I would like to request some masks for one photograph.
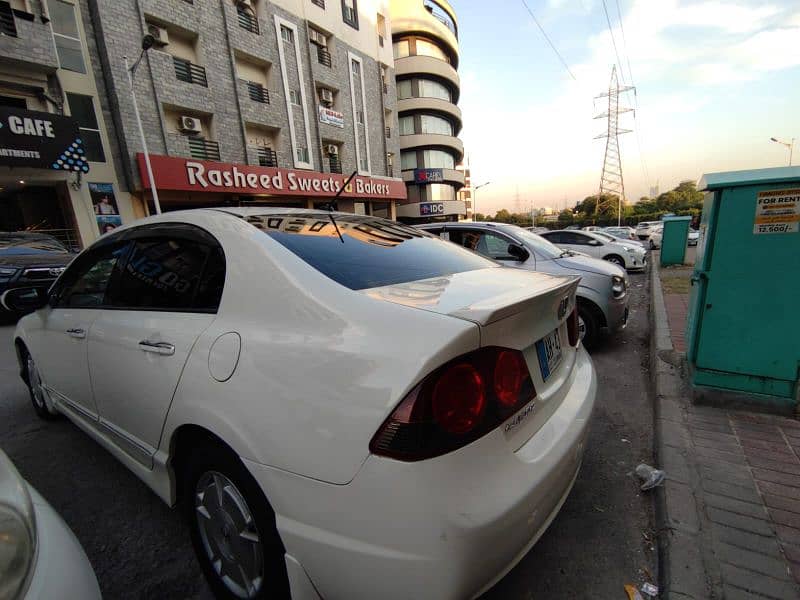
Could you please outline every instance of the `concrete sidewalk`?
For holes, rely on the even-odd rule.
[[[756,413],[693,405],[686,377],[684,329],[688,299],[688,285],[668,280],[663,290],[657,259],[652,261],[652,310],[651,367],[656,403],[656,454],[659,468],[666,470],[667,480],[658,492],[659,550],[662,597],[693,600],[759,598],[800,599],[800,422],[793,419]],[[663,274],[666,280],[688,277],[688,269],[671,269]]]

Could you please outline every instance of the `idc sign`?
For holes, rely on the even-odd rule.
[[[444,203],[440,202],[438,203],[421,203],[419,206],[419,210],[420,216],[444,215]]]

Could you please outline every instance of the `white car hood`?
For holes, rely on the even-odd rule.
[[[553,259],[561,266],[584,272],[610,276],[619,276],[624,277],[625,273],[622,268],[607,261],[584,255],[578,255],[572,256],[566,255],[563,257]]]

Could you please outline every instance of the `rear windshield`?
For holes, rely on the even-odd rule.
[[[292,213],[249,216],[245,219],[326,276],[351,289],[358,290],[414,281],[496,266],[497,264],[460,247],[416,229],[377,217],[346,214],[333,215],[342,238],[338,235],[328,213]]]

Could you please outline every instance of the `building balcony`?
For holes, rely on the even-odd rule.
[[[414,3],[408,3],[408,7],[396,14],[392,15],[391,23],[393,36],[404,33],[412,32],[420,34],[425,34],[446,44],[454,54],[458,56],[458,40],[454,32],[438,18],[425,9],[422,1]],[[439,0],[439,4],[446,4],[451,17],[455,20],[455,13],[448,4]]]
[[[175,56],[173,56],[174,69],[176,78],[180,81],[208,88],[208,82],[205,68],[189,61]]]
[[[427,56],[409,56],[395,59],[395,77],[397,78],[418,74],[428,74],[437,76],[451,83],[455,88],[460,89],[460,79],[456,70],[452,65],[443,60]]]
[[[42,23],[40,18],[33,14],[11,8],[9,2],[2,0],[0,4],[0,54],[4,61],[33,72],[44,73],[54,73],[59,67],[59,62],[49,24]]]
[[[435,134],[414,134],[412,135],[401,135],[399,141],[401,150],[405,150],[421,148],[429,149],[436,148],[441,148],[453,151],[456,155],[456,162],[460,162],[463,157],[464,151],[463,142],[456,137],[447,135]]]
[[[448,101],[437,98],[425,97],[420,98],[413,98],[401,99],[397,101],[397,111],[401,116],[405,113],[437,113],[447,117],[454,123],[456,136],[462,127],[462,114],[460,109],[454,104]]]
[[[442,169],[443,178],[446,183],[456,184],[458,187],[462,187],[465,182],[464,172],[456,169]],[[402,172],[402,178],[405,183],[415,183],[414,174],[414,170],[407,170]]]

